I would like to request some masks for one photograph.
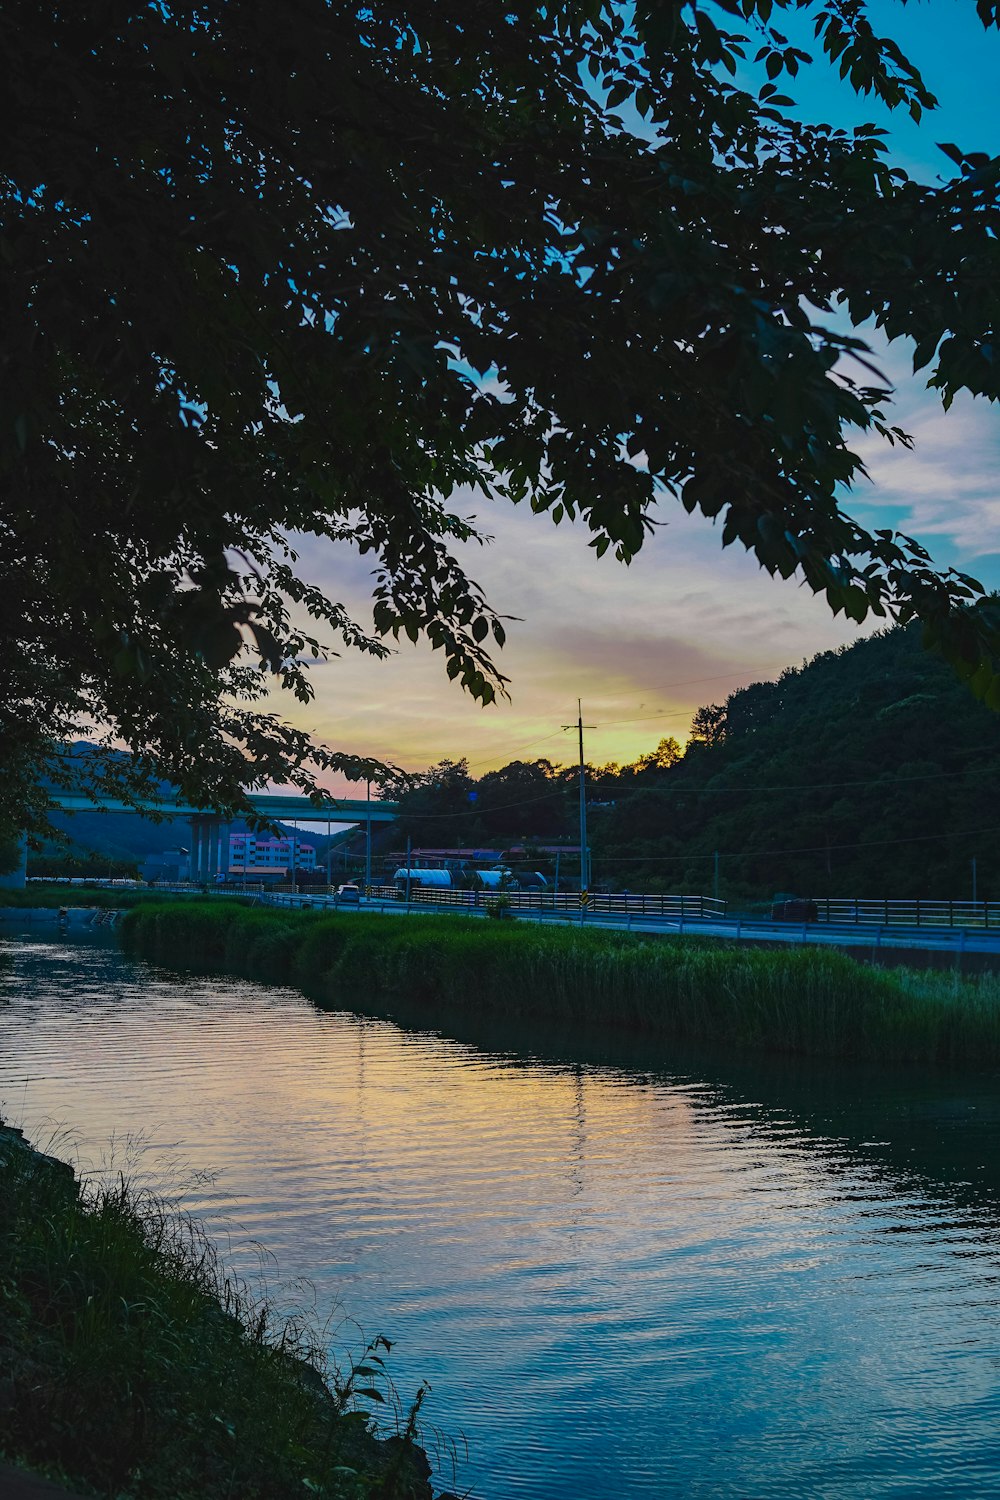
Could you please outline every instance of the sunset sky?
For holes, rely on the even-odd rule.
[[[386,664],[349,654],[314,668],[316,701],[306,710],[275,695],[270,705],[332,746],[418,770],[442,758],[467,756],[475,775],[515,758],[573,759],[576,744],[560,727],[575,719],[577,697],[583,700],[588,760],[630,760],[670,733],[684,739],[695,708],[857,637],[858,629],[794,582],[771,581],[742,550],[721,551],[718,529],[665,498],[659,515],[663,525],[630,569],[594,555],[584,529],[458,496],[453,508],[475,516],[494,540],[488,549],[469,548],[463,562],[497,610],[514,617],[499,665],[510,679],[511,701],[482,710],[446,679],[440,654],[404,643]],[[845,506],[867,524],[898,527],[925,542],[938,563],[957,565],[1000,588],[1000,430],[997,412],[985,402],[959,398],[948,415],[910,368],[910,351],[902,342],[889,349],[872,339],[881,368],[897,385],[895,420],[916,437],[915,452],[884,448],[879,440],[856,439],[873,478]],[[872,7],[873,25],[899,39],[941,102],[920,128],[852,95],[824,63],[816,63],[789,88],[807,116],[849,126],[871,119],[890,128],[891,155],[915,176],[931,181],[952,171],[934,143],[953,140],[964,149],[1000,153],[1000,36],[978,24],[971,0],[939,0],[907,7],[886,1]],[[303,547],[303,572],[367,619],[369,563],[344,551]]]

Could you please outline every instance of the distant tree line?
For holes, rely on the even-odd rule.
[[[561,766],[543,758],[531,761],[516,760],[477,779],[471,776],[466,760],[445,760],[421,773],[407,774],[385,785],[384,796],[399,799],[401,810],[396,836],[409,837],[415,846],[492,846],[498,844],[531,845],[577,841],[578,766]],[[606,803],[679,763],[683,754],[677,740],[664,738],[655,750],[628,765],[587,766],[588,803]]]

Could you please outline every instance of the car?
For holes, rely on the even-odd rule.
[[[336,900],[338,904],[359,904],[361,895],[359,887],[354,884],[341,884],[336,891]]]

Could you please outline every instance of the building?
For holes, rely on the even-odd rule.
[[[290,874],[296,870],[314,870],[316,866],[316,852],[314,846],[302,842],[297,834],[277,839],[260,837],[248,833],[230,835],[228,872],[233,875],[240,875],[264,872],[275,874]]]

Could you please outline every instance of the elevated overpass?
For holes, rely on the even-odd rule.
[[[332,797],[317,804],[305,796],[274,793],[250,793],[247,797],[260,816],[275,822],[366,822],[391,822],[399,811],[397,802]],[[55,809],[71,813],[96,811],[190,818],[220,816],[192,803],[169,797],[140,799],[136,805],[114,798],[97,798],[80,794],[58,794],[53,797],[52,804]]]
[[[171,796],[139,798],[134,805],[117,798],[65,793],[53,796],[51,804],[54,810],[70,813],[101,812],[187,819],[191,824],[191,879],[208,883],[227,869],[230,819],[185,800]],[[257,815],[273,823],[385,823],[393,821],[398,811],[398,803],[390,801],[331,797],[318,803],[303,795],[276,793],[249,793],[248,799]]]

